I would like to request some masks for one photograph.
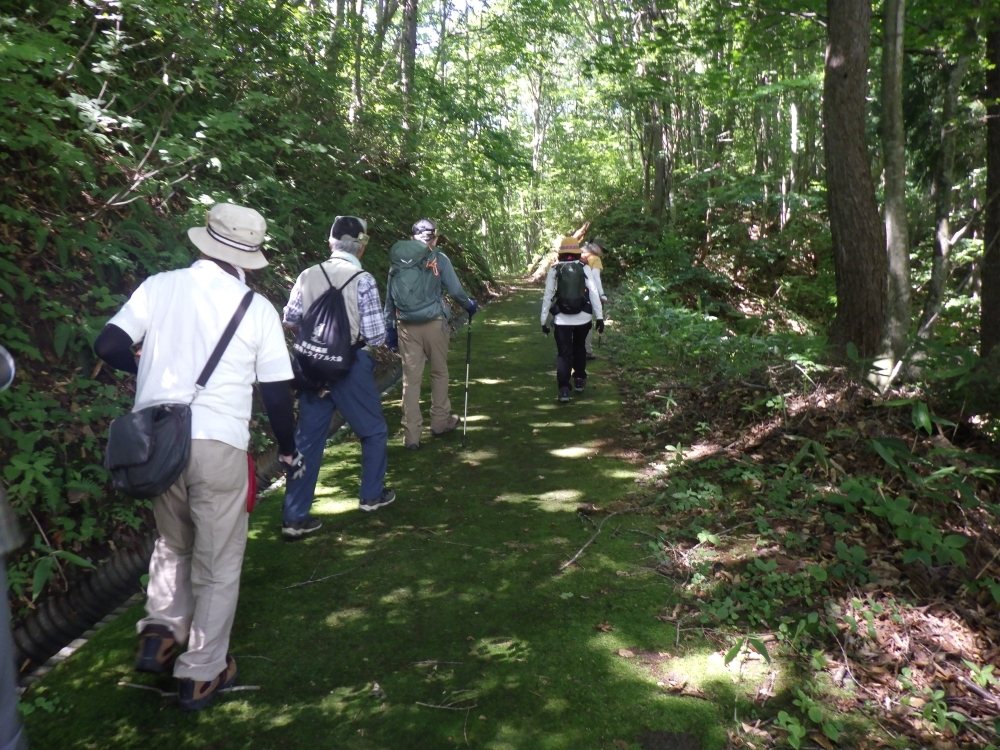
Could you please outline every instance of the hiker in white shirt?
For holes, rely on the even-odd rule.
[[[189,463],[171,488],[152,502],[159,537],[150,564],[145,618],[136,625],[141,639],[135,669],[155,673],[172,672],[179,681],[179,705],[186,710],[199,710],[236,679],[236,663],[228,653],[248,528],[248,493],[252,463],[247,454],[253,383],[259,381],[267,413],[279,446],[280,459],[292,477],[305,469],[295,445],[290,362],[277,312],[265,298],[255,294],[203,390],[195,387],[196,380],[247,292],[244,269],[257,269],[268,265],[261,251],[266,231],[266,220],[255,210],[230,204],[217,204],[208,213],[207,226],[188,229],[189,238],[203,255],[188,268],[156,274],[145,280],[107,325],[95,343],[96,354],[116,368],[137,373],[135,410],[166,403],[192,403],[192,437]],[[142,342],[142,353],[137,367],[130,347]]]

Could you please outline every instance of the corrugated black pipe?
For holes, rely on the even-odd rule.
[[[140,549],[119,550],[68,594],[46,600],[35,610],[13,634],[17,663],[22,673],[40,665],[95,625],[139,589],[141,576],[146,573],[157,535],[151,531],[144,539]]]

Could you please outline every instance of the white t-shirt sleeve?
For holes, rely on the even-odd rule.
[[[107,325],[115,325],[129,335],[134,343],[138,343],[144,339],[149,328],[152,305],[151,296],[151,276],[137,288],[119,312],[108,321]]]
[[[260,316],[261,322],[261,336],[255,366],[256,374],[258,382],[275,382],[289,380],[293,378],[290,361],[278,314],[266,300],[261,299],[264,310]]]

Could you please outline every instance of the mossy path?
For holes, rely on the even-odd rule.
[[[129,681],[173,690],[172,682],[131,673],[138,605],[105,629],[25,697],[58,698],[55,714],[38,709],[26,717],[33,748],[543,748],[562,749],[639,747],[638,738],[651,730],[692,733],[706,750],[723,746],[734,694],[723,668],[707,684],[710,701],[669,695],[657,686],[656,672],[616,653],[623,648],[676,652],[674,627],[653,617],[672,599],[670,583],[644,569],[647,540],[628,532],[640,519],[625,515],[611,520],[574,568],[558,570],[594,533],[594,525],[575,512],[580,502],[606,505],[634,489],[635,469],[601,448],[619,429],[619,394],[598,361],[585,394],[562,406],[555,401],[554,342],[538,332],[538,290],[523,290],[484,311],[474,323],[468,447],[462,450],[460,431],[441,438],[427,437],[421,452],[404,451],[399,434],[398,391],[386,405],[391,431],[388,481],[399,499],[372,515],[357,511],[359,444],[350,439],[328,449],[315,511],[325,522],[317,536],[292,545],[280,539],[280,492],[262,501],[254,515],[232,645],[241,672],[237,684],[261,686],[259,690],[226,695],[198,714],[182,714],[170,698],[117,685]],[[452,344],[453,411],[461,411],[465,350],[464,329]],[[695,641],[685,652],[703,662],[711,648]]]

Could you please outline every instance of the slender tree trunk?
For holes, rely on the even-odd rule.
[[[885,233],[879,214],[865,134],[866,100],[871,7],[868,0],[828,0],[828,45],[826,53],[823,104],[828,207],[836,277],[837,313],[831,331],[831,343],[841,350],[852,342],[862,357],[872,357],[880,354],[885,319],[887,291],[887,269]]]
[[[920,321],[919,335],[923,338],[929,337],[933,330],[933,326],[942,305],[947,281],[951,274],[951,260],[952,242],[950,220],[953,208],[952,193],[954,182],[954,167],[956,147],[956,122],[959,88],[969,62],[968,55],[961,55],[955,65],[945,65],[946,80],[944,100],[942,106],[938,161],[933,178],[932,189],[935,208],[935,244],[928,294]]]
[[[404,131],[404,139],[403,150],[404,158],[409,158],[415,150],[416,127],[413,115],[414,105],[414,92],[415,64],[418,12],[418,0],[404,0],[403,10],[401,78],[403,101],[403,108],[402,127]]]
[[[359,116],[363,107],[362,58],[362,43],[366,32],[364,20],[364,0],[358,0],[352,20],[353,42],[354,49],[353,72],[353,79],[352,83],[354,99],[350,111],[352,121]]]
[[[903,79],[905,0],[884,0],[884,36],[882,82],[882,105],[885,194],[885,227],[887,240],[888,292],[886,323],[886,342],[894,360],[901,357],[906,347],[910,320],[911,287],[906,199],[905,138],[903,115]]]
[[[652,193],[650,201],[651,214],[659,219],[663,216],[672,177],[672,148],[669,123],[665,121],[665,108],[661,102],[653,102],[653,115],[654,121],[651,125],[650,143],[653,165],[653,180]]]
[[[372,60],[377,67],[381,62],[382,58],[382,52],[386,35],[399,6],[398,0],[376,0],[376,21],[374,33],[374,41],[372,47]]]
[[[981,340],[981,355],[985,358],[1000,340],[1000,14],[994,13],[987,36],[987,56],[993,67],[987,73],[987,206],[985,212],[985,230],[982,275]]]

